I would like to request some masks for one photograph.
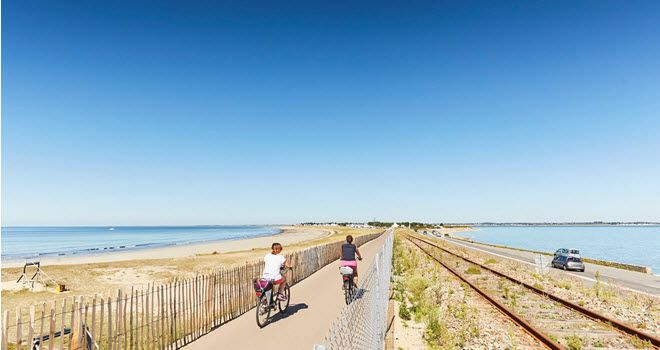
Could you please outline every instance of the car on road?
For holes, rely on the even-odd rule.
[[[585,266],[581,259],[582,258],[564,255],[561,255],[554,258],[551,263],[553,267],[562,269],[567,270],[572,270],[581,272],[585,272]]]
[[[576,249],[560,248],[554,253],[554,257],[563,256],[569,256],[573,257],[580,258],[580,251]]]

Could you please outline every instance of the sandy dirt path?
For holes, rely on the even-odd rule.
[[[280,349],[313,349],[314,344],[318,344],[323,340],[332,324],[339,315],[341,310],[345,306],[338,268],[339,264],[336,260],[291,288],[292,298],[288,313],[282,318],[277,313],[271,324],[262,329],[257,326],[255,313],[253,308],[245,314],[184,347],[186,349]],[[374,240],[359,248],[364,259],[359,264],[359,272],[363,272],[371,263],[375,255],[384,243],[385,235]]]

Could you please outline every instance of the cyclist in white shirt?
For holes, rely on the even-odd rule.
[[[275,286],[278,286],[277,291],[278,299],[285,301],[287,297],[279,293],[280,286],[286,282],[286,276],[281,273],[281,268],[289,268],[288,262],[284,256],[280,254],[282,250],[282,245],[279,243],[273,243],[271,247],[272,251],[264,257],[265,266],[263,271],[262,278],[273,281],[273,292],[275,292]]]

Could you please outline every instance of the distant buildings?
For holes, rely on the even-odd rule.
[[[305,223],[301,223],[298,225],[305,226],[342,226],[356,228],[372,228],[375,226],[372,226],[366,223],[352,223],[344,222],[340,223],[334,222],[326,222],[320,223],[309,222]]]

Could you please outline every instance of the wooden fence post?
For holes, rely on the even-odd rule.
[[[120,337],[122,334],[122,321],[121,323],[122,317],[121,318],[122,312],[121,313],[122,308],[122,301],[123,299],[122,294],[122,290],[118,289],[116,304],[115,320],[116,324],[115,331],[116,335],[113,341],[113,348],[119,349],[121,342]]]
[[[69,334],[69,348],[73,350],[74,336],[74,328],[75,310],[75,306],[76,302],[74,297],[72,297],[71,300],[71,311],[70,309],[71,314],[70,319],[71,331]]]
[[[49,337],[48,344],[49,342],[48,348],[49,350],[53,350],[55,341],[54,335],[55,331],[56,323],[56,317],[55,313],[56,309],[56,301],[53,301],[51,305],[50,314]],[[32,339],[28,339],[28,346],[31,346]]]
[[[159,302],[159,320],[158,324],[160,325],[160,330],[158,335],[157,336],[160,350],[161,348],[162,350],[164,343],[163,339],[164,333],[164,317],[163,292],[163,288],[162,284],[159,288],[159,292],[158,296]]]
[[[155,301],[154,296],[154,282],[153,284],[152,282],[150,290],[151,288],[150,296],[151,294],[150,305],[150,331],[151,329],[150,338],[150,348],[154,348],[155,342],[155,334],[154,317],[155,319],[154,308]]]
[[[192,279],[188,278],[186,287],[187,293],[187,303],[188,307],[187,318],[187,325],[189,336],[190,341],[193,341],[195,339],[194,334],[193,311],[192,288]]]
[[[22,315],[21,308],[17,306],[16,313],[16,348],[19,350],[22,344]]]
[[[174,283],[173,288],[173,315],[174,337],[174,347],[176,350],[179,346],[181,339],[180,333],[181,329],[180,323],[181,321],[180,292],[181,280],[177,279]]]
[[[29,314],[28,336],[27,339],[28,345],[30,348],[32,344],[32,340],[34,336],[35,320],[35,306],[31,304]]]
[[[61,314],[62,312],[61,319],[61,323],[60,344],[60,349],[65,349],[65,344],[64,346],[65,338],[65,334],[64,336],[65,328],[65,323],[66,317],[65,319],[66,313],[66,299],[65,297],[62,301]]]
[[[112,298],[108,296],[107,300],[108,320],[108,326],[107,324],[108,330],[107,338],[108,340],[107,342],[108,346],[108,350],[112,350],[115,348],[113,347],[114,343],[113,329],[112,324],[113,326],[112,317]]]
[[[95,294],[92,300],[92,304],[91,319],[92,317],[91,323],[90,336],[92,345],[95,344],[96,340],[96,308],[97,294]]]
[[[85,344],[86,340],[85,333],[85,321],[83,316],[84,300],[85,300],[83,296],[80,296],[77,311],[77,316],[79,320],[77,329],[78,331],[78,338],[79,346],[81,349],[85,349]]]
[[[122,319],[123,339],[123,346],[122,350],[126,350],[128,347],[128,338],[129,340],[128,333],[127,318],[126,316],[128,308],[128,294],[125,294],[122,303],[123,303],[123,307],[121,311],[122,315]]]
[[[80,315],[78,309],[79,302],[74,300],[72,304],[72,316],[73,320],[71,328],[72,342],[71,340],[70,349],[72,350],[76,350],[80,348],[80,340],[79,342],[81,324]]]
[[[129,330],[130,328],[129,339],[130,345],[127,347],[131,350],[133,349],[134,333],[134,319],[133,315],[134,305],[134,287],[131,287],[131,296],[130,300],[129,317]]]
[[[96,345],[97,343],[100,349],[102,347],[103,337],[104,315],[105,304],[104,301],[103,297],[100,297],[100,301],[99,306],[100,307],[99,314],[99,324],[98,333],[95,333],[94,339]]]
[[[2,341],[1,350],[7,350],[8,348],[8,329],[9,311],[5,310],[3,314],[2,325]]]
[[[140,322],[140,326],[138,329],[138,339],[137,348],[139,349],[143,349],[147,347],[145,346],[144,345],[144,338],[145,340],[144,331],[146,326],[145,322],[145,318],[147,314],[147,309],[145,308],[144,299],[144,289],[140,289],[140,304],[142,305],[142,309],[137,309],[142,311],[140,314],[143,316],[139,318]]]
[[[173,326],[172,322],[174,318],[173,311],[173,285],[170,281],[167,288],[167,307],[168,319],[167,317],[168,342],[167,347],[171,349],[174,341]]]
[[[187,315],[187,294],[186,290],[188,281],[183,279],[181,287],[182,310],[182,317],[181,315],[182,321],[183,342],[183,346],[184,345],[188,343],[188,338]]]
[[[151,342],[150,331],[151,327],[150,322],[151,315],[150,302],[149,295],[150,297],[150,284],[147,284],[146,292],[144,296],[145,300],[143,307],[143,317],[145,321],[144,323],[145,325],[143,339],[144,344],[145,342],[145,349],[151,349]]]

